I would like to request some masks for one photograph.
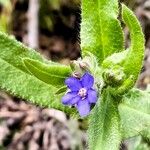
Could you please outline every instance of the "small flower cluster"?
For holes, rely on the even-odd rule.
[[[94,81],[94,79],[92,75],[87,72],[79,79],[74,77],[70,77],[65,80],[65,83],[69,89],[69,92],[65,95],[62,98],[62,102],[64,105],[68,105],[75,106],[78,110],[81,117],[85,117],[86,116],[90,113],[91,105],[91,104],[95,104],[97,100],[97,93],[95,89],[93,89]]]

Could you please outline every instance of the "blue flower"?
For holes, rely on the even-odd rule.
[[[69,89],[69,92],[65,95],[62,98],[62,102],[64,105],[68,105],[75,106],[78,110],[81,117],[83,117],[87,116],[90,112],[90,108],[92,103],[96,103],[97,99],[97,91],[92,88],[94,83],[94,79],[92,75],[91,75],[87,72],[79,79],[78,79],[74,77],[70,77],[65,80],[65,83]]]

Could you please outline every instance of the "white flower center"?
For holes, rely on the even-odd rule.
[[[79,96],[83,98],[81,99],[85,99],[85,98],[87,94],[87,90],[85,88],[81,88],[78,93]]]

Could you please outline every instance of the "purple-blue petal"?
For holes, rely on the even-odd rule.
[[[77,95],[76,97],[75,97],[71,100],[70,100],[69,104],[74,105],[78,103],[81,99],[81,97]]]
[[[77,96],[77,92],[68,92],[67,94],[62,97],[62,103],[65,105],[70,105],[71,104],[71,100]]]
[[[90,88],[92,87],[94,83],[94,79],[92,75],[90,75],[87,71],[81,78],[81,83],[83,87]]]
[[[78,79],[74,77],[70,77],[66,79],[65,82],[65,83],[71,91],[77,91],[82,87],[79,79]]]
[[[90,105],[88,101],[89,100],[83,99],[85,100],[80,100],[77,105],[77,108],[81,117],[85,117],[86,116],[90,113]]]
[[[88,95],[87,100],[88,98],[89,103],[96,103],[97,99],[97,92],[95,90],[91,89],[88,90]]]

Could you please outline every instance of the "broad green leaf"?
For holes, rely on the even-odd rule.
[[[139,22],[136,17],[131,10],[130,10],[124,5],[122,5],[122,15],[124,23],[126,24],[129,29],[130,33],[131,43],[129,50],[129,52],[126,58],[126,60],[123,65],[125,74],[126,74],[129,78],[132,74],[134,78],[134,81],[136,81],[141,69],[144,55],[144,36],[142,32],[141,26],[140,26]],[[134,82],[133,83],[134,85]]]
[[[119,10],[118,7],[118,0],[82,0],[82,13],[81,34],[81,47],[83,54],[87,51],[89,51],[94,54],[98,59],[100,64],[107,56],[109,56],[115,52],[119,52],[123,50],[124,48],[124,42],[122,30],[119,22],[117,19]]]
[[[29,58],[38,60],[42,62],[47,61],[42,58],[41,59],[40,55],[31,49],[28,48],[19,42],[17,42],[14,38],[10,37],[5,34],[0,33],[0,88],[3,89],[16,96],[27,100],[39,105],[51,108],[55,108],[61,110],[70,114],[74,114],[74,109],[70,109],[69,107],[64,107],[61,103],[61,98],[55,95],[56,90],[58,89],[54,87],[45,83],[34,76],[27,71],[22,61],[23,58]]]
[[[105,89],[107,90],[103,92],[102,99],[100,99],[93,110],[93,111],[90,117],[90,122],[88,131],[89,141],[89,148],[92,150],[118,150],[120,145],[121,138],[120,129],[120,121],[118,109],[118,105],[116,100],[111,96],[108,89]]]
[[[26,68],[22,62],[22,58],[28,57],[32,59],[35,59],[40,61],[44,61],[42,57],[41,57],[39,53],[37,53],[32,49],[28,48],[21,43],[15,40],[16,39],[12,36],[8,36],[5,34],[1,32],[0,33],[0,58],[11,64],[15,67],[20,69],[20,70],[28,72]]]
[[[127,56],[128,52],[128,50],[124,50],[124,51],[117,53],[115,53],[108,57],[103,61],[102,66],[104,69],[109,68],[107,69],[114,67],[116,65],[120,65],[120,67],[122,63],[123,64]]]
[[[137,135],[141,135],[150,139],[150,92],[146,91],[142,91],[135,89],[134,89],[129,92],[129,93],[125,95],[122,102],[119,106],[119,111],[121,119],[122,127],[122,135],[124,139],[127,138],[132,137]]]
[[[71,71],[72,73],[70,66],[67,66],[56,63],[50,64],[46,64],[39,61],[27,58],[23,59],[23,61],[25,65],[29,71],[30,72],[39,79],[45,82],[46,83],[50,84],[57,87],[60,87],[64,85],[64,80],[71,75]]]

